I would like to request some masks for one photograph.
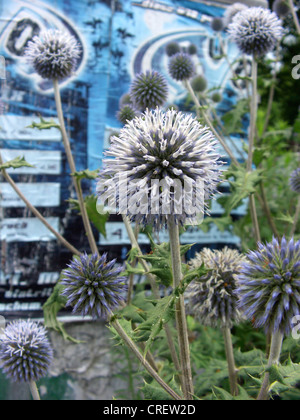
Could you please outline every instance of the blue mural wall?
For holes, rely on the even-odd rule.
[[[232,80],[227,61],[222,56],[223,52],[228,53],[235,66],[235,70],[239,73],[238,52],[236,47],[228,42],[226,35],[222,33],[222,44],[209,25],[213,16],[223,16],[224,8],[198,2],[169,0],[160,1],[100,0],[57,0],[53,1],[21,0],[0,0],[0,53],[6,60],[6,79],[1,81],[0,145],[2,157],[6,160],[22,155],[36,167],[20,169],[10,172],[19,187],[54,227],[81,250],[89,248],[79,220],[70,210],[66,201],[73,192],[59,130],[44,131],[28,128],[33,121],[38,122],[40,116],[46,119],[56,118],[55,103],[51,84],[35,75],[23,56],[25,47],[32,37],[49,28],[61,29],[72,34],[81,45],[82,53],[75,75],[61,85],[63,106],[77,169],[96,169],[100,167],[104,151],[108,146],[111,133],[122,128],[116,117],[121,96],[127,92],[134,74],[151,69],[159,70],[167,77],[170,86],[169,104],[177,104],[181,109],[190,111],[184,86],[172,80],[168,74],[168,58],[165,52],[166,45],[172,41],[178,42],[184,50],[192,44],[197,47],[197,54],[193,55],[198,74],[202,74],[208,79],[208,89],[218,86],[223,98],[217,109],[220,115],[228,110],[236,102],[239,91]],[[9,186],[0,180],[1,265],[0,276],[0,314],[15,317],[26,314],[31,316],[40,315],[43,303],[51,293],[59,274],[71,257],[70,253],[59,245],[38,220],[34,219]],[[116,217],[110,220],[107,226],[107,238],[97,236],[99,248],[122,261],[126,256],[130,245],[121,221]],[[181,237],[184,243],[197,243],[198,248],[205,246],[238,246],[240,240],[229,232],[221,232],[213,225],[207,234],[196,228],[191,228]],[[223,210],[215,202],[212,209],[213,216],[220,216]],[[87,182],[82,185],[86,194],[93,192],[95,186]],[[242,150],[242,138],[237,135],[235,139],[237,149]],[[236,211],[235,217],[243,215],[247,207],[243,206]],[[148,250],[147,239],[141,236],[141,245]]]

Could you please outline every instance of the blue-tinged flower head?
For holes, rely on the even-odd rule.
[[[242,263],[246,261],[245,257],[236,250],[235,251],[226,247],[222,250],[213,251],[205,247],[191,262],[192,268],[199,268],[204,262],[205,268],[209,271],[206,275],[197,279],[191,283],[186,294],[188,301],[188,312],[198,318],[201,323],[213,327],[219,326],[231,328],[235,323],[239,323],[242,319],[242,314],[238,307],[237,282],[237,276],[241,271]]]
[[[63,270],[61,284],[65,286],[62,295],[67,298],[67,306],[73,306],[73,313],[81,314],[83,316],[91,316],[95,319],[98,318],[107,317],[111,311],[122,303],[124,299],[123,293],[127,287],[125,283],[126,278],[119,275],[123,272],[123,267],[116,267],[116,260],[108,262],[106,253],[99,257],[96,253],[90,256],[85,253],[78,257],[75,256],[68,266],[68,269]]]
[[[248,262],[244,263],[241,273],[238,278],[239,285],[238,292],[240,296],[240,307],[249,320],[254,320],[255,326],[264,328],[268,332],[281,332],[288,335],[293,327],[292,318],[300,314],[300,241],[296,242],[293,238],[288,242],[284,236],[281,241],[273,238],[272,242],[265,244],[258,243],[258,250],[254,251],[250,251],[247,255]]]
[[[270,11],[270,10],[259,7],[251,7],[237,14],[232,21],[228,28],[228,32],[230,37],[238,46],[241,52],[249,55],[262,56],[273,50],[278,42],[283,37],[283,28],[281,22],[275,13]]]
[[[225,12],[224,17],[224,23],[225,27],[229,27],[228,26],[232,21],[233,18],[240,12],[248,8],[246,5],[238,2],[237,2],[229,6],[228,6]]]
[[[53,358],[53,351],[47,337],[45,328],[38,323],[28,320],[15,321],[7,325],[0,337],[0,366],[6,376],[15,382],[35,382],[46,376]]]
[[[273,4],[272,9],[279,17],[283,17],[287,16],[290,12],[291,10],[289,6],[288,1],[284,0],[275,0],[275,1]]]
[[[215,32],[219,32],[223,31],[224,27],[225,27],[224,23],[224,19],[222,18],[216,17],[212,19],[211,23],[211,27]]]
[[[81,53],[81,50],[75,38],[67,33],[57,30],[48,30],[33,38],[33,40],[28,43],[28,46],[25,51],[25,54],[29,59],[35,70],[42,78],[52,80],[61,80],[71,76],[75,70]]]
[[[181,48],[179,44],[176,42],[170,42],[166,47],[166,54],[170,57],[171,57],[176,54],[180,52],[181,52]]]
[[[122,106],[122,108],[118,111],[117,116],[118,119],[121,123],[125,125],[127,122],[132,120],[136,117],[138,116],[139,112],[131,105],[127,104],[127,105]]]
[[[142,73],[136,76],[131,85],[130,95],[133,103],[135,107],[139,110],[144,111],[147,109],[154,109],[161,106],[166,102],[168,95],[168,85],[166,80],[159,72],[155,71],[147,71],[146,73]]]
[[[99,178],[97,186],[97,192],[100,199],[116,202],[116,206],[121,214],[127,214],[132,220],[145,225],[153,225],[157,230],[164,228],[169,219],[174,216],[178,223],[185,224],[187,219],[203,215],[206,210],[206,203],[215,193],[220,176],[220,157],[216,152],[216,141],[210,130],[200,124],[194,116],[171,110],[165,112],[157,108],[155,111],[148,111],[131,121],[121,129],[119,136],[112,139],[112,145],[105,155],[110,158],[104,160],[104,169]]]
[[[300,194],[300,168],[297,168],[297,169],[293,171],[290,177],[289,183],[290,185],[291,190],[295,192]]]
[[[195,67],[193,62],[189,54],[183,53],[178,53],[171,58],[169,64],[169,72],[172,78],[178,81],[182,81],[191,79],[195,73]]]

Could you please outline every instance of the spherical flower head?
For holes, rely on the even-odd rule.
[[[221,32],[224,28],[224,20],[222,18],[216,17],[212,19],[211,23],[211,27],[214,31],[219,32]]]
[[[274,49],[276,45],[283,35],[283,30],[281,22],[275,13],[270,11],[270,10],[259,7],[251,7],[237,14],[232,21],[228,28],[228,32],[230,37],[238,46],[242,53],[257,56],[263,56]]]
[[[53,358],[53,351],[47,337],[45,328],[38,323],[28,320],[13,321],[4,329],[3,333],[0,337],[0,365],[5,375],[14,382],[35,382],[46,376]]]
[[[142,73],[136,76],[136,77],[132,83],[130,93],[131,98],[134,105],[138,110],[144,111],[148,108],[149,109],[154,109],[161,106],[166,102],[168,95],[168,87],[166,79],[157,71],[147,71],[146,73]]]
[[[176,42],[172,42],[168,44],[167,43],[166,50],[166,54],[170,57],[171,57],[176,54],[180,52],[181,50],[180,45]]]
[[[274,238],[272,242],[265,244],[258,243],[258,251],[250,251],[247,255],[248,262],[244,263],[241,273],[238,278],[239,285],[238,292],[240,296],[240,301],[239,305],[248,319],[254,322],[255,327],[259,328],[262,327],[269,333],[281,332],[288,335],[291,331],[293,327],[293,318],[300,314],[300,241],[295,242],[293,238],[288,242],[284,236],[280,242]]]
[[[61,284],[65,286],[62,296],[67,297],[67,306],[73,306],[73,314],[80,314],[84,317],[88,315],[95,319],[107,317],[115,307],[119,306],[124,300],[122,293],[126,290],[125,277],[119,276],[124,269],[121,267],[116,267],[116,260],[107,262],[107,254],[100,256],[96,253],[90,256],[85,253],[78,257],[74,257],[67,269],[63,271]]]
[[[133,105],[132,100],[130,94],[131,93],[127,93],[123,94],[119,101],[119,107],[121,108],[125,105]]]
[[[74,37],[58,30],[49,30],[35,37],[29,43],[25,51],[25,54],[29,59],[37,73],[44,79],[55,80],[55,79],[60,80],[70,77],[74,72],[81,53],[80,47]]]
[[[206,90],[207,86],[207,81],[205,77],[203,76],[197,76],[192,80],[191,85],[194,91],[198,93],[200,92],[204,92]]]
[[[187,51],[189,55],[196,55],[198,51],[197,46],[195,44],[191,44],[191,46],[190,44]]]
[[[104,159],[104,169],[99,178],[97,185],[97,192],[100,200],[116,203],[116,207],[121,214],[126,214],[131,220],[144,225],[151,225],[157,230],[164,228],[170,219],[175,217],[176,221],[182,225],[186,224],[188,219],[202,215],[206,212],[206,201],[212,197],[216,190],[220,177],[220,156],[215,152],[216,146],[215,138],[207,128],[202,126],[192,115],[188,115],[172,110],[165,112],[158,109],[154,111],[147,111],[127,124],[120,132],[119,136],[112,139],[111,148],[105,153],[109,159]]]
[[[297,169],[293,171],[290,177],[290,179],[289,181],[291,190],[299,194],[300,194],[300,168],[297,168]]]
[[[189,54],[183,53],[178,53],[171,58],[169,64],[169,72],[172,78],[178,81],[182,81],[191,79],[195,73],[195,67],[193,62]]]
[[[275,2],[273,4],[272,9],[279,17],[283,17],[287,16],[290,12],[291,11],[288,2],[285,0],[275,0]]]
[[[125,105],[118,111],[117,116],[118,120],[123,124],[125,125],[127,122],[132,120],[138,115],[138,111],[131,105]]]
[[[231,23],[233,18],[240,12],[247,9],[249,7],[244,4],[237,2],[226,8],[224,16],[224,24],[226,28],[230,23]]]
[[[218,250],[214,251],[206,248],[195,257],[191,262],[192,268],[199,268],[203,263],[208,271],[206,275],[192,282],[187,291],[186,296],[188,300],[188,311],[197,318],[205,325],[213,327],[231,328],[235,323],[239,323],[242,319],[242,314],[238,307],[237,282],[237,276],[240,272],[243,262],[247,259],[237,251],[226,247],[222,250]]]
[[[211,98],[213,102],[218,103],[222,101],[222,95],[218,92],[216,92],[212,94]]]

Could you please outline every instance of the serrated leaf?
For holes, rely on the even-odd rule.
[[[15,159],[8,161],[0,165],[0,170],[10,169],[11,168],[15,169],[23,167],[35,167],[26,161],[24,157],[16,157]]]
[[[173,400],[173,398],[158,384],[154,381],[152,383],[148,383],[145,381],[142,391],[144,395],[145,400],[152,400],[156,401],[161,400]],[[177,384],[174,378],[173,378],[169,385],[178,395],[182,395]]]
[[[88,169],[81,171],[72,173],[73,178],[74,177],[79,181],[83,179],[95,180],[98,176],[99,174],[99,170],[96,170],[92,171]]]
[[[109,217],[109,213],[100,214],[97,209],[97,203],[98,199],[96,195],[89,195],[84,198],[84,201],[89,219],[103,236],[106,237],[106,222],[108,221]],[[80,214],[80,208],[78,200],[74,199],[69,199],[68,202],[73,205],[73,209],[77,210]]]
[[[205,218],[203,222],[199,227],[202,230],[206,233],[209,231],[210,227],[211,224],[215,224],[220,231],[223,232],[229,229],[233,222],[231,216],[229,215],[227,216],[222,217],[218,217],[212,218],[214,217],[209,217]]]
[[[237,103],[235,107],[226,113],[222,116],[222,120],[224,124],[224,127],[225,131],[228,135],[232,134],[243,133],[244,131],[242,123],[242,119],[247,112],[249,112],[249,107],[248,100],[244,99],[242,99]]]
[[[27,128],[35,128],[39,130],[48,130],[54,128],[56,128],[60,130],[60,125],[58,124],[52,119],[49,121],[44,120],[41,116],[40,118],[40,123],[33,122],[30,126],[26,127]]]
[[[294,224],[294,219],[291,215],[287,214],[280,214],[280,215],[276,217],[276,220],[282,221],[290,224]]]
[[[66,331],[62,323],[57,319],[57,315],[59,311],[65,307],[67,299],[61,295],[62,289],[63,291],[64,286],[59,283],[55,286],[52,294],[43,306],[43,310],[44,316],[45,327],[52,329],[60,333],[66,341],[70,341],[77,344],[82,343],[82,341],[79,341],[70,336]]]

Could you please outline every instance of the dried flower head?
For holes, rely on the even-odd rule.
[[[281,22],[275,13],[270,11],[270,10],[259,7],[251,7],[237,14],[233,19],[228,28],[228,32],[230,37],[238,46],[241,52],[249,55],[262,56],[273,50],[283,35],[283,30]]]
[[[170,42],[166,47],[166,54],[170,57],[171,57],[176,54],[180,52],[181,50],[180,45],[176,42]]]
[[[125,125],[127,122],[132,120],[138,115],[138,111],[131,105],[127,104],[128,105],[125,105],[118,111],[117,116],[118,120],[123,124]]]
[[[126,289],[125,282],[126,278],[119,276],[124,269],[121,267],[116,267],[116,260],[109,262],[107,260],[107,254],[100,256],[96,254],[89,256],[85,253],[78,257],[75,256],[68,266],[69,268],[63,271],[61,284],[65,286],[62,296],[67,297],[67,306],[73,306],[73,313],[81,314],[83,317],[89,315],[95,319],[105,317],[124,300],[122,294]]]
[[[44,79],[57,80],[64,79],[72,75],[76,68],[81,52],[80,47],[74,37],[58,30],[49,30],[35,37],[29,43],[25,51],[25,54],[29,59],[37,73]]]
[[[211,27],[214,31],[219,32],[221,32],[224,28],[224,19],[217,17],[216,17],[212,19],[211,23]]]
[[[170,110],[165,113],[158,109],[154,111],[147,111],[127,124],[121,131],[119,136],[112,139],[112,145],[105,155],[113,159],[104,159],[104,169],[98,181],[97,190],[99,196],[116,203],[120,213],[126,214],[134,221],[141,224],[152,225],[158,230],[164,228],[170,217],[174,216],[178,223],[185,224],[188,218],[203,215],[206,210],[205,201],[212,197],[219,181],[220,171],[219,155],[215,151],[216,142],[211,132],[200,124],[193,116]]]
[[[295,192],[300,194],[300,168],[297,168],[297,169],[293,171],[290,177],[290,179],[289,181],[291,190]]]
[[[169,72],[172,78],[178,81],[182,81],[191,79],[195,73],[195,67],[193,62],[189,54],[183,53],[178,53],[171,58],[169,64]]]
[[[219,326],[231,328],[234,323],[239,323],[242,319],[242,315],[238,307],[237,282],[237,276],[240,272],[242,263],[246,260],[244,256],[237,251],[226,247],[222,250],[213,251],[207,248],[203,249],[191,262],[192,267],[197,268],[204,264],[208,272],[206,275],[192,282],[188,289],[186,296],[188,300],[188,311],[195,316],[205,325],[213,327]]]
[[[290,12],[291,11],[288,2],[285,0],[275,0],[275,2],[273,4],[272,9],[279,17],[283,17],[287,16]]]
[[[166,79],[157,71],[147,71],[146,73],[142,73],[136,76],[136,77],[132,83],[130,93],[131,98],[134,105],[138,110],[144,111],[148,108],[149,109],[154,109],[161,106],[166,102],[168,95],[168,87]]]
[[[207,81],[205,77],[200,75],[198,76],[197,76],[192,80],[191,85],[194,91],[198,93],[199,92],[203,92],[206,90],[207,86]]]
[[[45,328],[38,323],[28,320],[21,320],[10,323],[4,330],[0,338],[0,362],[2,370],[6,376],[16,382],[35,382],[47,375],[53,356],[53,351],[47,337]]]
[[[230,23],[231,23],[233,18],[240,12],[248,8],[246,5],[238,2],[237,2],[229,6],[228,6],[225,12],[224,17],[224,24],[226,28]]]
[[[239,305],[249,320],[254,320],[255,327],[259,328],[262,327],[268,332],[281,332],[289,335],[293,326],[292,321],[294,316],[300,315],[300,241],[295,242],[293,238],[288,242],[284,236],[280,242],[274,238],[272,242],[265,244],[258,243],[258,251],[250,251],[247,255],[248,262],[244,263],[241,273],[238,278],[239,285],[238,292],[240,296],[240,303]]]

